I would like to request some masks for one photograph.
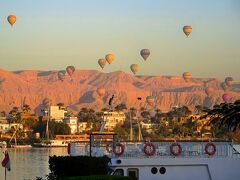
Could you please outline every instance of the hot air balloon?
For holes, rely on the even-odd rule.
[[[152,96],[147,96],[146,99],[146,103],[147,101],[148,105],[153,106],[155,101],[155,98]]]
[[[227,91],[228,87],[226,83],[224,82],[222,83],[221,84],[221,88],[225,91]]]
[[[183,75],[184,80],[187,82],[191,79],[191,73],[189,72],[184,72]]]
[[[104,59],[100,59],[99,58],[98,63],[102,69],[103,69],[106,64],[106,60]]]
[[[189,36],[192,31],[192,27],[190,26],[184,26],[183,29],[183,31],[187,37]]]
[[[64,70],[62,70],[58,72],[58,80],[59,78],[62,82],[66,73],[66,71]]]
[[[140,54],[145,61],[146,61],[150,54],[150,50],[148,49],[142,49],[140,52]]]
[[[227,86],[231,86],[233,83],[234,79],[231,77],[226,77],[225,80],[225,82]]]
[[[16,20],[16,16],[14,15],[9,15],[7,18],[7,19],[11,26],[13,26],[15,24]]]
[[[106,60],[110,65],[114,59],[114,55],[112,54],[107,54],[105,57]]]
[[[73,66],[67,66],[66,70],[69,76],[71,77],[73,74],[75,70],[75,67]]]
[[[205,89],[205,94],[206,92],[207,96],[211,95],[212,92],[213,94],[214,90],[212,87],[208,87]]]
[[[46,107],[47,107],[51,104],[51,100],[48,98],[44,98],[42,102],[42,104]]]
[[[223,101],[226,103],[230,102],[232,98],[232,97],[230,93],[224,93],[222,96]]]
[[[138,72],[139,68],[140,67],[136,64],[132,64],[130,67],[131,71],[135,74]]]
[[[97,90],[98,95],[101,97],[105,94],[105,88],[101,87],[100,86]]]

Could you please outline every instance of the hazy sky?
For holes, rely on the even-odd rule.
[[[68,65],[73,65],[78,69],[100,69],[97,63],[98,58],[102,58],[108,53],[114,53],[116,58],[112,65],[105,67],[104,72],[109,72],[119,70],[130,72],[129,66],[134,63],[139,64],[140,70],[138,74],[159,75],[179,75],[186,71],[190,71],[196,77],[215,77],[222,80],[225,76],[233,76],[236,80],[240,80],[240,0],[234,0],[113,0],[16,0],[6,1],[0,0],[0,68],[11,70],[23,70],[27,69],[42,70],[57,70],[64,69]],[[139,53],[142,48],[148,48],[152,51],[148,61],[143,61]],[[18,17],[15,25],[12,29],[6,19],[9,14],[14,14]],[[188,39],[184,34],[182,30],[183,25],[192,25],[193,31]]]

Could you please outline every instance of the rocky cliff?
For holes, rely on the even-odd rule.
[[[115,106],[122,102],[127,104],[128,107],[139,107],[154,108],[149,106],[148,106],[145,100],[147,96],[151,95],[155,97],[155,108],[157,107],[163,111],[167,111],[177,105],[185,105],[192,108],[200,104],[210,107],[217,103],[222,103],[222,95],[224,92],[221,87],[221,81],[211,78],[192,78],[190,82],[185,82],[181,76],[136,76],[120,71],[108,73],[104,73],[94,70],[76,70],[71,78],[67,74],[62,81],[58,79],[57,71],[31,71],[29,70],[12,72],[0,69],[0,111],[4,110],[7,112],[14,106],[20,107],[24,104],[29,104],[32,110],[38,113],[43,107],[42,103],[45,98],[49,98],[54,105],[61,102],[73,110],[77,111],[82,107],[90,107],[98,110],[104,107],[108,107],[108,100],[114,93],[115,97],[113,104]],[[232,101],[240,98],[240,83],[236,81],[228,91],[232,97]],[[208,86],[213,87],[214,91],[211,95],[207,96],[204,89]],[[104,87],[106,91],[104,95],[100,97],[96,90],[100,87]],[[142,100],[137,100],[137,97],[142,97]]]

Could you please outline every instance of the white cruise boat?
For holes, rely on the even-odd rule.
[[[50,140],[46,141],[43,141],[39,143],[34,143],[33,146],[36,147],[67,147],[69,142],[70,141],[64,140]]]
[[[129,176],[136,180],[182,180],[240,180],[240,154],[233,146],[231,141],[216,141],[212,142],[206,141],[200,141],[192,142],[194,141],[168,142],[143,142],[131,143],[127,142],[115,143],[112,141],[109,145],[109,142],[104,146],[102,141],[100,146],[96,148],[97,143],[92,143],[95,141],[90,141],[90,145],[88,145],[88,151],[85,151],[87,147],[73,142],[69,144],[69,153],[71,156],[84,155],[98,156],[105,155],[109,156],[112,160],[109,164],[110,174],[115,175]]]

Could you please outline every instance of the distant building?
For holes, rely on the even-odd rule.
[[[4,134],[10,131],[10,130],[23,129],[23,125],[18,123],[12,123],[10,124],[6,121],[0,120],[0,131],[3,135]]]
[[[117,124],[123,124],[126,119],[126,117],[124,113],[120,111],[106,112],[107,111],[103,112],[103,113],[102,117],[105,122],[105,130],[110,131],[111,131],[115,128]]]
[[[145,129],[148,133],[151,133],[152,131],[157,125],[150,122],[148,123],[144,122],[140,122],[140,125],[141,129]]]
[[[93,124],[92,123],[84,122],[79,122],[78,125],[78,132],[81,133],[89,131],[93,128]]]
[[[73,134],[77,133],[77,121],[78,121],[77,117],[66,117],[63,119],[63,123],[67,124],[70,128],[71,130],[71,134]]]
[[[63,120],[65,116],[66,111],[58,106],[50,106],[49,113],[51,120],[53,120],[57,122],[63,122]]]

